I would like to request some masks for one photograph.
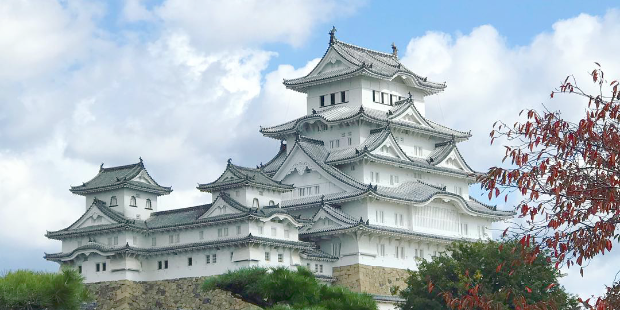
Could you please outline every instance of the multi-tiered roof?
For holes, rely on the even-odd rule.
[[[367,76],[382,79],[390,80],[397,76],[401,76],[407,85],[418,88],[428,95],[442,91],[446,87],[445,83],[437,83],[428,81],[426,77],[420,76],[406,68],[398,59],[396,47],[393,44],[393,54],[375,51],[339,41],[335,36],[336,29],[334,27],[330,33],[330,44],[323,57],[324,59],[331,51],[348,61],[349,67],[325,72],[317,73],[318,66],[313,69],[308,75],[300,78],[284,80],[284,84],[287,88],[301,92],[307,92],[307,88],[357,76]]]

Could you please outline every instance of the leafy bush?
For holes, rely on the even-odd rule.
[[[559,283],[558,279],[561,275],[544,253],[540,254],[530,265],[521,262],[520,246],[514,241],[500,243],[492,241],[471,243],[467,242],[451,244],[446,250],[450,255],[443,253],[429,261],[424,260],[420,262],[417,271],[412,271],[406,282],[408,286],[400,292],[401,297],[405,298],[406,302],[400,305],[402,310],[431,309],[441,310],[449,309],[442,294],[446,293],[458,297],[467,295],[474,286],[480,295],[488,296],[493,306],[499,309],[514,309],[513,300],[517,294],[524,294],[526,302],[531,305],[541,301],[545,301],[554,305],[553,309],[572,309],[576,307],[576,301],[574,297],[569,295]]]
[[[70,310],[79,309],[81,304],[91,299],[83,283],[83,278],[77,271],[70,269],[64,269],[59,273],[49,273],[20,270],[6,273],[4,276],[0,277],[0,305],[2,305],[2,309],[63,309]]]
[[[266,268],[253,267],[240,269],[207,279],[203,285],[203,289],[208,290],[219,288],[240,296],[244,300],[272,310],[285,310],[289,309],[302,310],[336,310],[340,309],[365,310],[377,310],[376,304],[370,295],[352,292],[346,288],[325,285],[318,282],[312,273],[308,269],[301,267],[294,271],[282,267],[266,269]]]

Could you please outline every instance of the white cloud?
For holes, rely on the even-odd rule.
[[[53,1],[26,0],[28,1],[0,1],[0,69],[0,80],[11,80],[32,77],[52,69],[68,65],[72,63],[84,52],[93,29],[91,18],[99,13],[99,8],[75,3],[64,8],[60,3]]]
[[[124,20],[130,22],[149,21],[153,21],[155,17],[153,16],[152,12],[147,9],[143,4],[143,0],[126,0],[123,7],[122,16]]]
[[[512,124],[518,117],[519,111],[525,108],[542,108],[541,102],[551,109],[560,109],[565,117],[572,119],[580,117],[587,102],[575,96],[558,96],[551,101],[548,94],[569,74],[574,74],[583,88],[594,89],[588,74],[593,68],[595,60],[603,65],[608,77],[620,75],[620,60],[615,53],[620,47],[620,43],[616,38],[620,37],[620,11],[610,10],[603,18],[583,14],[573,18],[556,22],[553,26],[553,31],[537,35],[530,44],[525,46],[509,46],[501,35],[493,26],[485,25],[473,29],[469,34],[453,36],[445,33],[430,32],[421,37],[413,38],[409,43],[402,61],[412,70],[422,75],[428,75],[430,80],[442,82],[447,81],[448,88],[444,93],[427,98],[427,110],[430,118],[457,129],[472,130],[473,137],[468,141],[459,145],[469,163],[477,170],[484,171],[492,165],[499,165],[504,153],[501,142],[489,147],[489,134],[496,119]],[[562,282],[570,291],[586,297],[592,294],[601,294],[604,288],[602,283],[610,283],[609,270],[617,271],[610,264],[616,254],[594,260],[585,273],[584,279],[580,278],[578,269],[572,267]]]
[[[286,42],[295,46],[300,46],[312,32],[315,25],[326,22],[336,17],[344,17],[353,13],[362,5],[364,1],[345,1],[327,0],[305,1],[294,0],[244,1],[239,0],[221,1],[191,1],[169,0],[154,10],[167,26],[173,29],[183,29],[200,45],[215,49],[220,45],[229,46],[244,46],[269,42]]]

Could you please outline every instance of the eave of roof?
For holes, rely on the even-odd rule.
[[[237,188],[247,186],[252,186],[279,191],[289,191],[294,189],[293,185],[286,184],[273,180],[270,176],[266,174],[259,168],[256,169],[244,167],[232,164],[231,160],[229,159],[225,170],[215,181],[203,184],[198,184],[197,189],[208,192],[219,191],[233,188]],[[223,177],[227,171],[234,175],[238,179],[224,180]]]
[[[422,133],[443,139],[455,139],[460,142],[468,139],[471,135],[470,133],[456,130],[440,125],[425,118],[422,119],[430,125],[428,126],[423,126],[397,120],[393,120],[399,116],[401,112],[411,107],[417,111],[412,99],[408,98],[396,104],[394,109],[387,112],[380,111],[370,108],[346,106],[339,105],[327,107],[322,110],[312,114],[306,115],[283,124],[270,127],[261,127],[260,131],[264,136],[278,139],[282,139],[287,136],[298,133],[302,125],[307,122],[314,122],[319,120],[327,124],[332,124],[357,120],[363,120],[383,126],[389,126],[403,130],[410,130]]]
[[[78,186],[71,186],[70,191],[75,194],[82,195],[97,193],[122,188],[128,188],[143,191],[160,195],[164,195],[172,192],[172,188],[159,185],[150,175],[143,164],[142,159],[140,162],[135,164],[105,168],[101,165],[100,169],[97,175],[90,180]],[[155,184],[145,183],[131,180],[139,175],[143,170]]]
[[[284,240],[261,237],[250,234],[248,236],[237,238],[232,238],[199,242],[161,247],[143,248],[126,245],[122,246],[108,246],[100,243],[90,242],[67,253],[53,253],[49,254],[45,253],[44,259],[55,261],[73,256],[81,251],[94,250],[105,253],[129,253],[139,255],[149,256],[200,250],[217,247],[232,246],[242,244],[267,244],[303,250],[311,249],[315,249],[315,244],[308,242]]]
[[[430,95],[442,91],[446,86],[444,82],[443,84],[430,82],[406,68],[399,60],[396,55],[375,51],[354,45],[342,42],[334,38],[317,66],[309,74],[304,77],[294,79],[284,80],[284,85],[288,88],[303,92],[309,87],[362,74],[373,77],[385,80],[391,80],[398,76],[406,76],[410,78],[413,83],[413,86]],[[315,72],[318,67],[324,60],[330,49],[348,62],[353,67],[317,74]]]

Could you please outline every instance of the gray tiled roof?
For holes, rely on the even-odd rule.
[[[168,194],[172,191],[171,187],[167,187],[161,186],[154,181],[156,184],[152,184],[131,180],[144,171],[148,174],[141,159],[139,163],[129,165],[106,168],[103,168],[103,163],[98,173],[93,179],[78,186],[72,186],[70,190],[72,193],[81,195],[100,192],[120,188],[131,188],[157,194],[159,195]]]
[[[342,57],[353,66],[351,67],[316,74],[314,71],[304,77],[286,80],[283,82],[287,87],[295,90],[302,91],[311,86],[358,75],[364,75],[387,80],[390,80],[397,75],[401,75],[406,76],[412,79],[414,85],[428,94],[432,94],[442,91],[446,86],[443,84],[431,82],[406,68],[395,55],[379,52],[339,41],[335,38],[325,53],[323,58],[332,50]]]
[[[258,187],[284,191],[292,190],[294,188],[292,185],[284,184],[274,180],[259,168],[248,168],[232,164],[230,159],[225,170],[214,182],[203,184],[199,184],[197,188],[200,190],[209,192],[214,191],[219,191],[225,189],[236,188],[249,185],[253,185]],[[228,171],[235,177],[224,177]]]
[[[308,248],[310,249],[305,249],[300,252],[300,254],[302,258],[306,258],[312,260],[335,261],[339,260],[338,259],[338,257],[327,253],[319,249],[315,248]]]
[[[261,168],[264,173],[272,177],[282,165],[283,164],[287,154],[287,145],[283,143],[281,143],[279,151],[273,158],[264,165]]]
[[[254,236],[250,234],[248,236],[237,238],[231,238],[191,243],[160,247],[151,247],[147,248],[130,246],[129,244],[118,246],[110,246],[95,242],[90,242],[77,248],[71,252],[65,253],[59,253],[45,254],[45,259],[54,261],[71,256],[80,251],[89,250],[95,250],[106,253],[124,253],[142,255],[147,256],[181,252],[186,251],[193,251],[219,247],[230,246],[244,244],[267,244],[300,249],[305,250],[313,250],[315,245],[309,242],[285,240],[276,239]]]
[[[214,225],[231,222],[236,222],[253,218],[264,218],[269,217],[275,214],[285,214],[290,216],[301,223],[304,223],[308,221],[292,215],[287,210],[277,206],[260,208],[248,208],[237,202],[226,193],[221,193],[220,196],[230,205],[242,212],[237,213],[218,215],[205,218],[199,218],[204,214],[212,207],[212,204],[208,204],[191,207],[155,212],[145,221],[128,219],[119,213],[110,209],[104,202],[100,201],[94,206],[100,209],[105,215],[113,215],[112,219],[118,222],[117,224],[98,225],[81,228],[73,229],[66,228],[58,231],[47,232],[46,237],[54,239],[60,239],[78,235],[95,235],[103,231],[133,230],[134,231],[149,232],[195,226]]]
[[[425,118],[418,113],[420,117],[426,124],[420,125],[395,119],[410,107],[417,111],[412,100],[408,98],[400,102],[388,112],[381,111],[370,108],[361,108],[358,106],[350,106],[338,105],[325,108],[313,114],[306,115],[296,119],[280,125],[269,127],[263,127],[259,130],[264,136],[276,138],[281,138],[287,135],[293,134],[298,131],[305,122],[314,122],[318,120],[328,123],[339,122],[347,120],[362,119],[384,126],[390,124],[394,126],[417,131],[441,138],[447,139],[454,138],[458,141],[467,139],[471,136],[470,133],[456,130],[440,125]]]
[[[467,169],[474,171],[467,163],[464,158],[459,151],[455,141],[452,139],[439,143],[435,143],[435,148],[427,158],[427,162],[432,165],[436,165],[443,161],[450,153],[454,150],[463,161]]]

